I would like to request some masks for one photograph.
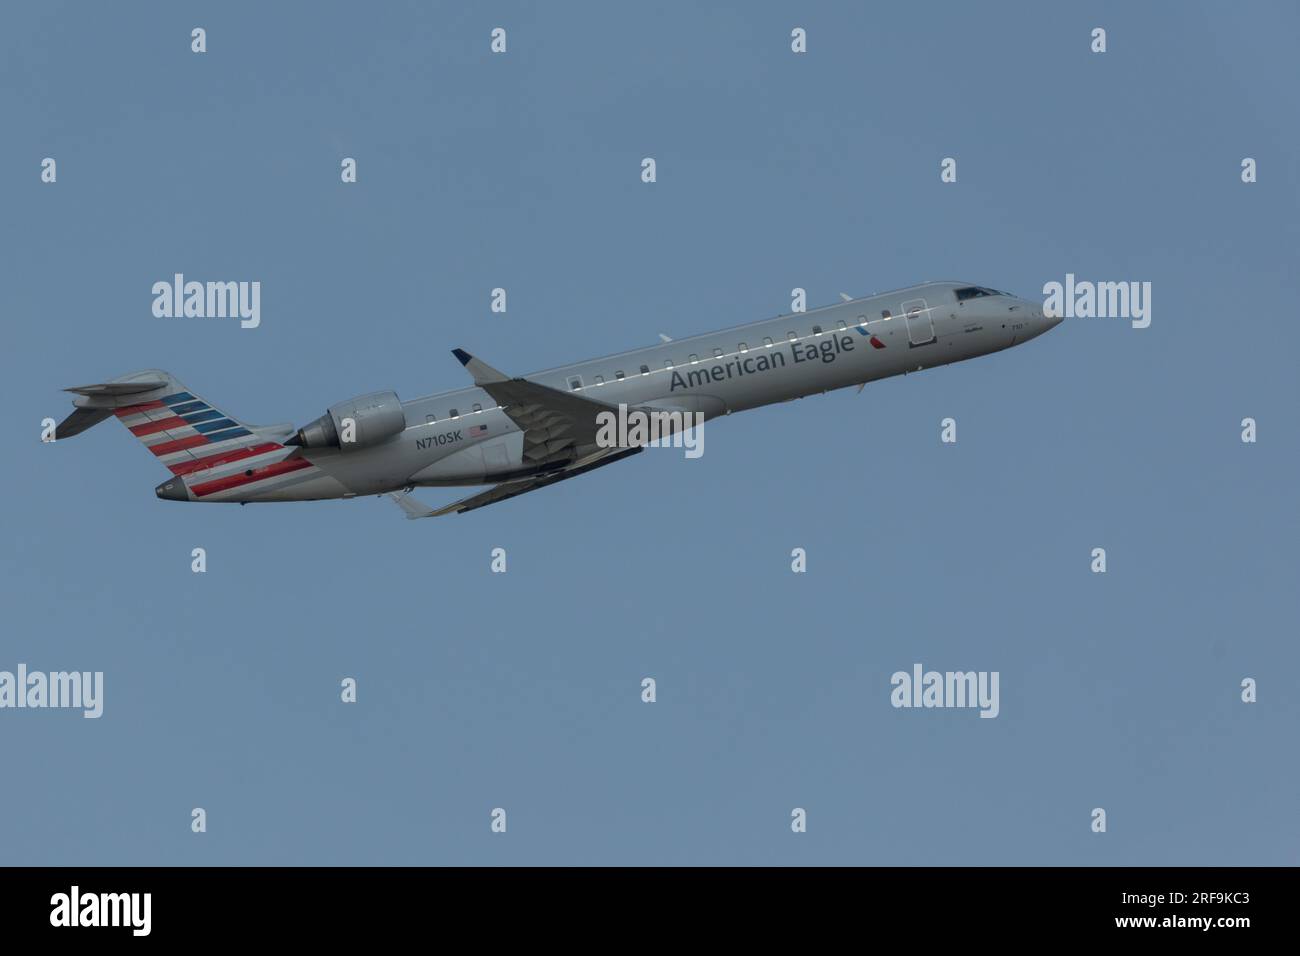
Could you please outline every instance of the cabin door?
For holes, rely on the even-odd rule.
[[[933,322],[926,300],[922,299],[915,299],[903,303],[902,307],[906,321],[910,345],[915,346],[927,344],[935,341]]]

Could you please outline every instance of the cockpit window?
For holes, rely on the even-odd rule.
[[[965,287],[954,290],[954,294],[959,302],[981,297],[1006,295],[998,291],[982,287]]]

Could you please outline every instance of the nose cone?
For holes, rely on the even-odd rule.
[[[185,501],[189,500],[188,492],[182,479],[174,477],[174,479],[161,483],[154,489],[157,497],[164,500]]]
[[[1045,309],[1042,303],[1032,303],[1033,313],[1036,317],[1043,325],[1045,330],[1051,329],[1060,324],[1063,320],[1063,316],[1059,315],[1049,314]]]
[[[1035,337],[1050,330],[1062,322],[1062,316],[1050,315],[1046,313],[1041,302],[1021,299],[1020,302],[1028,321],[1030,332],[1027,338]]]

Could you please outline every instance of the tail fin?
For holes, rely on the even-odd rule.
[[[73,387],[65,390],[76,394],[75,411],[56,428],[56,439],[74,435],[113,415],[175,475],[182,476],[230,462],[244,460],[283,449],[283,441],[293,432],[290,424],[265,427],[250,426],[230,416],[188,390],[180,381],[160,369],[132,373],[105,383]]]

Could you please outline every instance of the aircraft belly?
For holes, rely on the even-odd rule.
[[[264,491],[247,493],[245,497],[235,496],[225,499],[231,501],[268,502],[301,501],[332,499],[346,497],[355,493],[332,475],[319,473],[302,481],[271,488]]]

